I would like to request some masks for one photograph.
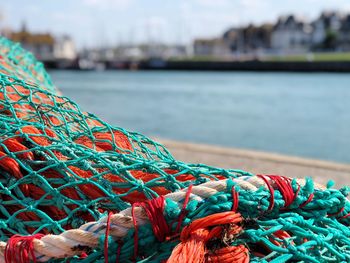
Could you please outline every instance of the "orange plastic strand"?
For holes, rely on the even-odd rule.
[[[94,145],[100,151],[112,151],[116,150],[114,151],[121,152],[117,149],[115,149],[115,145],[116,146],[124,150],[128,150],[132,151],[132,146],[129,141],[127,136],[121,132],[119,131],[114,131],[113,134],[106,132],[94,132],[93,134],[94,138],[93,140],[90,138],[86,136],[82,136],[75,140],[76,143],[84,145],[90,148],[94,148]]]
[[[41,134],[45,134],[52,138],[53,138],[57,139],[58,137],[56,133],[52,130],[48,128],[45,128],[44,131],[45,132]]]
[[[274,245],[277,245],[277,246],[282,246],[282,243],[276,240],[275,238],[279,238],[279,239],[286,239],[291,237],[288,232],[287,232],[283,230],[278,230],[278,231],[276,231],[275,233],[273,233],[273,237],[269,238],[270,241],[271,241],[271,243],[273,243]],[[294,244],[294,242],[293,241],[291,241],[291,244]],[[275,237],[274,239],[273,237]]]
[[[43,189],[38,186],[31,184],[27,184],[25,185],[20,185],[20,189],[21,189],[23,194],[27,197],[30,197],[36,200],[40,199],[42,196],[46,194],[46,193]],[[52,218],[55,220],[59,220],[65,218],[67,215],[64,211],[59,209],[55,206],[50,205],[47,205],[43,206],[39,206],[40,210],[41,210],[47,214]],[[53,196],[47,196],[46,199],[51,201],[52,197]]]
[[[28,125],[28,126],[21,127],[20,131],[22,132],[17,131],[16,134],[21,134],[21,132],[26,134],[28,134],[30,139],[35,143],[42,146],[48,146],[52,144],[52,142],[48,139],[46,137],[42,136],[42,134],[36,127]]]
[[[92,200],[105,196],[104,192],[101,190],[96,186],[90,183],[86,183],[88,184],[79,184],[78,187],[82,192]],[[89,178],[93,175],[91,171],[86,171],[81,169],[74,166],[68,166],[68,168],[72,170],[75,174],[83,178]]]
[[[248,250],[242,245],[235,247],[227,247],[216,249],[212,251],[206,246],[209,240],[214,239],[217,241],[221,238],[225,228],[221,227],[223,225],[229,225],[231,228],[228,234],[233,235],[240,233],[243,228],[239,225],[242,221],[242,218],[240,214],[232,211],[210,215],[204,218],[198,219],[194,221],[183,229],[180,236],[181,243],[176,246],[167,262],[172,263],[188,262],[191,263],[218,262],[249,262]]]
[[[153,173],[149,173],[139,170],[130,170],[129,172],[131,173],[134,178],[141,180],[144,182],[147,182],[155,178],[159,177],[159,174]],[[148,199],[146,197],[143,192],[134,191],[126,196],[122,197],[121,199],[128,202],[132,204],[136,202],[142,202]],[[107,174],[103,177],[111,182],[125,182],[125,180],[120,177],[116,175],[111,174]],[[164,195],[170,192],[169,190],[164,187],[158,186],[154,187],[150,188],[157,193],[159,195]],[[113,191],[114,193],[121,194],[126,192],[130,190],[127,188],[123,188],[113,187]]]
[[[190,233],[196,229],[202,228],[206,228],[211,226],[229,224],[238,224],[242,222],[242,218],[240,214],[232,211],[227,211],[229,212],[224,212],[207,216],[208,217],[201,218],[194,221],[189,225],[184,228],[181,233],[181,239],[186,239],[190,234]]]
[[[71,188],[65,188],[61,190],[60,191],[61,194],[68,197],[69,198],[75,200],[79,200],[81,199],[75,189],[70,187]],[[43,172],[40,174],[47,178],[63,178],[64,176],[60,173],[58,171],[51,169],[49,169]],[[32,193],[32,197],[35,199],[39,199],[44,193],[43,189],[41,193],[36,192]],[[51,186],[55,187],[59,187],[61,185],[54,184]]]
[[[190,174],[181,174],[177,176],[176,177],[177,180],[182,182],[187,181],[193,180],[197,179],[192,175]],[[164,173],[165,171],[168,175],[169,174],[173,175],[179,173],[179,171],[178,170],[168,169],[164,169]]]
[[[103,124],[99,121],[100,120],[89,118],[86,119],[88,124],[90,128],[97,127],[102,127],[105,125]],[[89,116],[89,113],[85,112],[82,113],[86,116]]]
[[[36,222],[40,222],[41,220],[41,218],[34,212],[21,212],[16,215],[16,218],[23,222],[33,221]],[[7,209],[8,213],[13,214],[24,208],[23,206],[17,205],[10,205],[12,206],[7,206]],[[29,233],[33,233],[36,229],[35,227],[31,227],[27,226],[26,229],[28,232]],[[11,200],[11,198],[3,196],[2,195],[2,199],[5,200]],[[41,232],[46,233],[48,233],[44,230]]]
[[[104,149],[99,147],[95,145],[94,144],[94,143],[90,138],[86,136],[83,136],[78,138],[74,141],[77,145],[78,144],[85,146],[89,148],[94,149],[99,152],[105,151]]]
[[[115,131],[113,132],[114,136],[114,139],[118,147],[125,150],[128,150],[132,151],[134,149],[129,141],[128,137],[123,133],[119,131]]]
[[[248,263],[250,259],[248,250],[245,246],[241,245],[237,246],[226,247],[222,248],[209,253],[207,257],[207,262],[214,263],[230,263],[234,262],[239,263]]]
[[[4,152],[0,151],[0,167],[11,174],[12,175],[16,178],[18,179],[23,177],[22,173],[21,173],[19,164],[13,159],[7,156]]]
[[[205,229],[198,229],[191,233],[190,237],[184,242],[182,242],[174,248],[170,257],[166,263],[180,263],[184,262],[189,263],[200,263],[205,262],[206,247],[205,245],[209,231]]]
[[[14,153],[22,151],[27,151],[28,149],[27,147],[22,144],[17,140],[13,138],[9,138],[9,139],[4,140],[3,143],[8,149],[10,151]],[[28,151],[20,154],[17,155],[23,159],[34,160],[34,155],[33,153]]]

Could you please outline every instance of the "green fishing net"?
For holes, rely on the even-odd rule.
[[[41,64],[29,53],[5,38],[0,38],[0,45],[0,214],[0,240],[6,242],[14,235],[59,234],[70,229],[78,228],[88,222],[98,221],[110,212],[117,213],[134,205],[194,185],[200,185],[209,181],[229,179],[227,188],[208,200],[200,201],[190,199],[185,208],[186,212],[181,228],[194,220],[220,212],[230,211],[234,204],[233,187],[239,195],[237,209],[245,220],[242,234],[229,240],[228,246],[244,245],[249,248],[249,259],[255,262],[284,262],[291,260],[306,262],[350,262],[350,233],[348,227],[349,204],[346,198],[347,189],[316,189],[310,179],[302,186],[294,180],[286,182],[270,177],[271,184],[277,189],[273,192],[267,187],[258,187],[253,191],[237,184],[239,178],[247,180],[255,175],[236,169],[223,169],[200,164],[190,164],[177,160],[160,144],[138,133],[108,124],[93,114],[83,111],[75,102],[60,94]],[[159,242],[154,237],[151,225],[140,227],[139,239],[149,240],[139,246],[140,255],[133,257],[135,231],[129,231],[122,243],[112,241],[109,247],[111,260],[116,260],[118,248],[120,262],[136,261],[157,262],[167,259],[175,245],[180,242],[178,238],[167,242]],[[105,259],[103,243],[99,247],[80,250],[86,253],[85,257],[74,256],[70,261],[94,262]],[[181,215],[181,205],[167,200],[165,207],[166,220],[169,224]],[[275,235],[279,230],[288,233],[282,238]],[[44,258],[52,261],[56,259]]]

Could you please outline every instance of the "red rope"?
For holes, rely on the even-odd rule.
[[[264,175],[258,175],[256,176],[260,178],[264,181],[268,188],[270,192],[270,201],[268,209],[268,211],[271,211],[273,209],[274,205],[274,190],[270,183],[269,182],[265,177]]]
[[[160,196],[151,200],[147,200],[146,202],[134,203],[132,206],[132,215],[135,232],[134,237],[134,256],[135,261],[138,253],[138,230],[137,221],[135,215],[135,210],[134,212],[135,207],[142,207],[145,211],[147,215],[152,226],[153,231],[155,235],[160,242],[163,242],[170,233],[172,229],[168,225],[164,216],[165,199],[164,196]]]
[[[285,202],[284,207],[285,208],[289,207],[294,201],[296,198],[300,190],[300,186],[298,186],[298,188],[296,192],[294,192],[292,185],[292,181],[290,178],[282,176],[274,175],[265,175],[267,176],[272,180],[274,181],[283,198]]]
[[[332,214],[328,214],[328,216],[335,216],[343,212],[345,208],[346,207],[342,207],[338,212]]]
[[[166,221],[164,215],[165,199],[163,195],[159,197],[139,204],[142,208],[143,207],[151,223],[153,231],[158,240],[158,241],[163,242],[170,233],[171,230]]]
[[[118,245],[116,259],[116,263],[119,263],[120,253],[121,255],[122,242],[118,242]]]
[[[341,217],[341,219],[344,219],[350,217],[350,213],[347,214]]]
[[[136,261],[138,250],[138,228],[136,219],[135,214],[135,207],[137,207],[139,203],[135,203],[133,204],[132,205],[132,217],[134,228],[135,233],[134,234],[134,259],[136,263]]]
[[[105,263],[108,263],[108,241],[110,226],[110,219],[113,213],[111,212],[109,212],[107,219],[106,228],[104,244],[104,253]]]
[[[307,200],[302,204],[298,207],[301,208],[302,208],[312,201],[312,200],[314,196],[314,195],[315,194],[311,193]]]
[[[140,203],[134,203],[132,206],[132,218],[135,232],[134,235],[134,260],[136,260],[138,252],[138,229],[137,222],[135,214],[135,207],[143,207],[151,223],[153,231],[158,240],[161,242],[168,239],[171,233],[171,227],[167,223],[165,219],[164,214],[165,200],[163,196]],[[186,207],[189,201],[189,200],[193,185],[190,185],[186,194],[182,209],[179,216],[178,224],[175,231],[179,232],[181,226],[184,218],[186,214]]]
[[[182,209],[179,217],[178,224],[175,231],[177,233],[179,232],[184,218],[186,214],[186,207],[189,201],[189,200],[193,185],[190,185],[188,188],[188,190],[186,194]]]
[[[33,243],[34,239],[40,239],[45,235],[41,234],[34,234],[36,235],[29,236],[25,236],[15,235],[10,238],[7,243],[4,254],[5,260],[6,263],[28,263],[32,262],[37,263],[34,251],[34,245]]]
[[[231,202],[233,202],[232,209],[233,212],[237,212],[239,201],[239,195],[237,191],[235,189],[233,185],[232,190],[232,197],[233,201]]]
[[[294,190],[292,186],[292,181],[290,178],[282,176],[274,175],[256,175],[260,178],[265,182],[270,192],[270,203],[268,209],[270,211],[273,209],[274,205],[274,190],[270,183],[266,177],[270,178],[276,185],[282,196],[285,202],[284,207],[285,208],[289,207],[295,200],[300,190],[300,186],[298,186],[298,188],[296,192],[294,192]],[[302,204],[302,206],[305,205],[312,200],[313,196],[313,195],[307,200],[306,204]]]

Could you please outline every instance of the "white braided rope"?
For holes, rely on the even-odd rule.
[[[100,236],[105,234],[107,225],[107,215],[96,222],[90,222],[83,225],[77,229],[68,230],[58,235],[47,235],[39,239],[34,239],[33,243],[35,256],[39,262],[45,262],[52,258],[66,258],[81,254],[81,250],[75,248],[82,246],[87,246],[93,248],[98,246]],[[110,236],[117,240],[122,238],[127,234],[130,229],[134,228],[132,216],[130,207],[118,213],[114,214],[110,217]],[[197,186],[193,186],[190,196],[190,200],[194,199],[200,201],[225,190],[227,185],[227,180],[221,180],[219,181],[210,181]],[[255,191],[261,187],[266,188],[266,184],[262,179],[257,176],[241,176],[232,180],[241,188],[250,191]],[[147,215],[142,207],[137,207],[134,209],[137,225],[140,226],[149,222]],[[179,203],[185,199],[187,188],[177,192],[167,194],[165,197]],[[0,263],[5,262],[4,257],[6,242],[0,242]],[[305,179],[296,179],[300,186],[305,185]],[[315,189],[323,190],[325,187],[315,183]],[[266,177],[273,187],[275,187],[273,181]]]

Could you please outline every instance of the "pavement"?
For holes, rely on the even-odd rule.
[[[345,186],[350,186],[350,164],[343,164],[332,162],[282,155],[278,154],[239,149],[228,148],[210,145],[198,144],[161,139],[156,139],[169,149],[173,156],[179,160],[192,163],[203,163],[214,166],[225,168],[240,169],[256,174],[276,174],[296,178],[312,177],[316,182],[326,185],[329,180],[334,180],[336,189]]]

